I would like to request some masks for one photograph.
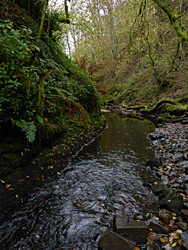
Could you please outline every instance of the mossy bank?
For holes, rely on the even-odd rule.
[[[45,24],[39,40],[39,28],[42,18],[42,6],[36,5],[36,11],[32,12],[27,6],[23,5],[24,1],[1,0],[0,5],[0,132],[1,136],[0,145],[1,160],[0,161],[0,170],[1,188],[3,196],[7,200],[9,196],[18,199],[27,193],[27,190],[51,176],[49,173],[57,174],[67,162],[69,157],[81,147],[87,138],[94,136],[101,127],[104,121],[100,113],[101,100],[95,88],[94,84],[72,60],[63,52],[64,48],[59,45],[56,39],[51,33],[47,32]],[[50,153],[46,147],[53,147]],[[39,157],[33,159],[39,153]]]

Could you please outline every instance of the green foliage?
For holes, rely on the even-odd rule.
[[[67,114],[81,114],[87,123],[89,119],[88,111],[92,113],[94,111],[98,112],[98,99],[94,85],[72,60],[66,56],[54,41],[49,41],[49,37],[44,34],[42,40],[40,40],[40,48],[36,46],[32,31],[24,26],[18,29],[14,27],[13,23],[8,20],[0,23],[0,101],[0,124],[4,124],[3,127],[6,127],[5,123],[12,120],[12,125],[22,130],[28,142],[32,143],[37,138],[36,134],[40,136],[39,141],[51,135],[66,130],[66,125]]]
[[[33,84],[39,79],[39,70],[37,66],[33,65],[29,65],[33,52],[38,49],[33,43],[33,39],[31,35],[32,34],[31,30],[24,27],[19,30],[13,28],[13,23],[9,21],[4,21],[6,22],[0,24],[0,54],[1,58],[0,67],[0,112],[1,122],[5,120],[9,119],[10,116],[17,117],[21,117],[25,110],[25,118],[35,113],[35,98],[33,98],[37,91],[37,87]],[[29,99],[29,96],[32,96],[33,100],[33,104]],[[32,87],[32,93],[29,92]]]
[[[32,122],[28,122],[24,120],[16,121],[15,122],[12,118],[12,123],[21,128],[22,130],[25,134],[26,138],[28,141],[28,142],[32,143],[35,140],[36,134],[37,129],[36,126],[32,120]]]
[[[155,0],[145,1],[141,0],[129,1],[86,1],[76,0],[72,5],[72,9],[76,11],[71,16],[72,22],[78,25],[68,27],[69,31],[67,38],[71,36],[67,43],[67,48],[74,40],[74,46],[69,46],[70,53],[84,71],[84,72],[89,73],[91,78],[97,81],[97,89],[102,93],[104,98],[109,99],[120,97],[128,103],[135,101],[152,101],[153,98],[163,98],[165,92],[169,98],[173,95],[177,95],[181,97],[186,87],[188,76],[187,71],[188,63],[187,61],[188,47],[185,41],[187,41],[188,14],[185,2],[180,0],[174,1],[167,1]],[[138,82],[130,82],[139,75]],[[173,86],[180,90],[173,94],[174,90]],[[143,79],[144,74],[148,76]]]

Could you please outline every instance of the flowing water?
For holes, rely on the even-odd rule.
[[[153,157],[152,153],[149,148],[149,143],[147,139],[147,135],[154,130],[154,125],[147,120],[141,120],[125,117],[121,117],[116,114],[107,114],[108,127],[101,136],[80,152],[71,164],[62,171],[62,175],[58,178],[40,188],[30,195],[27,200],[18,211],[14,212],[9,220],[3,223],[0,228],[1,236],[1,250],[54,250],[75,249],[88,250],[97,249],[97,243],[102,232],[113,227],[113,216],[118,215],[136,219],[144,219],[154,212],[156,202],[151,192],[144,187],[143,183],[147,181],[151,178],[151,173],[146,170],[145,165],[146,160]]]

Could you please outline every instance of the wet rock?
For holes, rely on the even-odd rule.
[[[169,182],[169,181],[168,177],[163,175],[161,178],[163,184],[167,185]]]
[[[188,201],[184,201],[186,202],[183,202],[183,208],[188,209]]]
[[[152,248],[150,249],[161,250],[162,248],[162,244],[160,240],[158,239],[153,241],[150,243],[150,245]]]
[[[181,153],[175,153],[172,157],[173,161],[176,162],[181,160],[182,158],[183,160],[183,154]]]
[[[163,136],[161,133],[154,132],[156,133],[150,133],[149,136],[150,139],[153,140],[161,139]]]
[[[182,124],[188,124],[188,120],[184,120],[183,119]]]
[[[137,244],[144,244],[147,242],[147,238],[149,233],[149,227],[143,221],[129,220],[127,218],[118,216],[114,219],[114,230],[118,233],[122,235],[124,237],[128,238],[128,239],[136,241]]]
[[[188,159],[188,154],[186,153],[184,153],[184,159],[188,160],[186,159]]]
[[[160,167],[158,166],[162,165],[162,160],[159,158],[153,158],[151,159],[146,162],[146,166],[149,166],[153,168],[154,167]]]
[[[171,185],[173,186],[171,187],[175,188],[179,188],[180,184],[176,183],[175,183]]]
[[[173,195],[175,196],[171,196],[166,198],[161,199],[159,203],[161,208],[164,208],[176,213],[180,212],[182,208],[183,202],[183,197],[180,195]]]
[[[185,175],[184,178],[185,182],[188,183],[188,175]]]
[[[181,210],[181,214],[183,218],[187,221],[188,221],[188,210],[184,209],[186,210]]]
[[[180,234],[180,236],[183,240],[183,245],[187,250],[188,248],[188,230],[184,232],[185,233]]]
[[[188,196],[188,184],[185,184],[185,192]]]
[[[159,195],[159,199],[166,198],[167,198],[173,195],[175,191],[173,190],[175,189],[170,188],[166,188],[166,189],[162,191],[163,192]]]
[[[177,223],[178,227],[183,230],[185,230],[183,231],[187,230],[187,223],[185,222],[180,221],[178,222]]]
[[[180,184],[182,184],[184,180],[183,179],[182,177],[178,177],[180,178],[176,179],[176,182]]]
[[[152,189],[153,193],[158,194],[166,189],[166,185],[164,184],[160,184],[152,186]]]
[[[131,241],[122,237],[116,233],[108,230],[102,234],[98,244],[99,250],[132,250],[136,245],[137,244],[133,241]]]
[[[188,175],[188,167],[186,167],[185,170],[185,174]],[[187,164],[188,164],[188,163],[187,162]]]
[[[159,214],[158,215],[160,219],[161,219],[167,224],[170,222],[171,218],[171,214],[168,210],[164,209],[159,209]]]
[[[154,232],[160,234],[168,234],[168,230],[162,225],[157,221],[154,219],[153,219],[149,222],[149,226],[152,230],[153,229]]]

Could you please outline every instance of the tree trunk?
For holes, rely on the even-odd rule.
[[[43,28],[45,17],[46,12],[48,5],[48,0],[44,0],[43,7],[42,8],[42,12],[40,24],[39,30],[36,38],[36,44],[39,44],[39,40],[40,40]]]
[[[174,15],[161,0],[151,0],[154,2],[166,13],[170,20],[170,21],[179,37],[183,38],[181,39],[184,40],[187,44],[188,42],[188,34],[185,33],[181,24],[177,16]]]

